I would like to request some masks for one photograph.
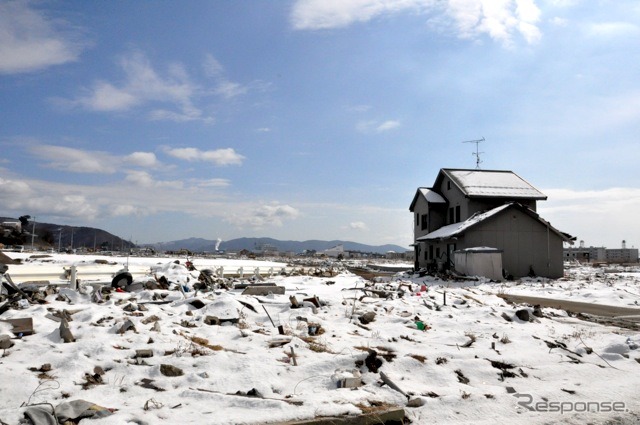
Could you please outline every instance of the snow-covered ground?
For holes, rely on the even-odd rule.
[[[267,424],[326,416],[357,415],[372,409],[402,406],[412,424],[481,423],[570,424],[639,423],[640,407],[636,386],[640,370],[640,334],[628,329],[604,326],[569,316],[564,310],[542,308],[542,316],[526,322],[514,316],[515,311],[532,307],[508,305],[499,294],[517,294],[631,307],[640,302],[640,275],[629,269],[608,273],[588,267],[573,268],[560,280],[525,279],[517,282],[449,281],[399,274],[389,282],[371,283],[345,271],[330,277],[278,275],[266,280],[286,288],[285,295],[241,296],[242,289],[193,291],[199,272],[186,270],[183,259],[161,258],[129,258],[130,266],[148,267],[149,275],[135,278],[138,283],[163,276],[172,284],[170,289],[105,294],[102,302],[95,302],[94,287],[81,285],[79,292],[64,288],[46,297],[46,302],[4,312],[0,319],[32,318],[35,334],[14,338],[9,323],[0,322],[0,334],[11,335],[14,346],[0,352],[0,420],[16,425],[30,406],[57,407],[74,400],[85,400],[114,411],[107,417],[81,420],[83,424],[149,424],[164,423],[197,424]],[[72,258],[55,255],[8,267],[33,267],[95,261],[92,257]],[[65,343],[60,336],[60,324],[50,314],[67,309],[73,319],[68,327],[76,341]],[[338,382],[354,377],[363,384],[340,389]],[[213,265],[196,258],[192,260],[198,271]],[[382,385],[382,373],[402,391]],[[165,376],[170,366],[181,369],[181,376]],[[295,296],[302,306],[293,310],[289,296]],[[321,302],[319,308],[306,300],[315,296]],[[210,324],[213,315],[223,323]]]

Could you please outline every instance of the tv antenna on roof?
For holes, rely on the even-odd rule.
[[[485,141],[484,137],[480,138],[482,139],[465,141],[461,142],[463,143],[475,143],[476,145],[476,152],[475,152],[471,154],[476,156],[476,169],[480,169],[480,163],[482,163],[481,159],[480,158],[480,154],[485,153],[483,152],[479,152],[479,145],[480,143]]]

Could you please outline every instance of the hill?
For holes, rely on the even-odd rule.
[[[49,249],[63,249],[78,248],[99,249],[103,247],[107,250],[111,250],[115,251],[128,249],[135,245],[130,242],[103,230],[95,228],[82,226],[71,226],[40,222],[35,221],[35,226],[31,219],[28,224],[23,230],[23,233],[16,238],[12,238],[0,241],[7,245],[11,245],[22,244],[26,247],[30,247],[33,239],[33,243],[36,248]],[[0,222],[11,221],[19,221],[15,218],[0,217]],[[32,231],[35,235],[32,239]]]
[[[228,251],[239,251],[245,249],[251,251],[260,251],[264,245],[269,245],[276,248],[279,252],[293,252],[298,253],[308,250],[322,251],[339,245],[343,245],[345,250],[350,251],[354,251],[383,254],[389,251],[402,252],[409,250],[409,248],[391,244],[375,246],[348,241],[336,240],[327,241],[317,240],[295,241],[283,241],[271,238],[261,237],[263,238],[239,238],[220,242],[218,249]],[[169,251],[176,251],[181,249],[185,249],[195,252],[215,252],[218,241],[199,238],[190,238],[175,241],[151,244],[155,249]]]

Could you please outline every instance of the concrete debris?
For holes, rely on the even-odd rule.
[[[361,372],[356,369],[351,370],[336,370],[332,377],[332,380],[337,383],[337,388],[357,388],[362,385]]]
[[[153,357],[154,353],[152,349],[137,349],[134,358],[148,358]]]
[[[374,321],[375,319],[376,313],[374,312],[367,312],[358,317],[359,321],[363,324],[365,325],[370,323]]]
[[[128,331],[130,330],[134,330],[132,331],[136,332],[136,330],[135,326],[131,320],[127,319],[120,328],[119,327],[118,333],[123,334]]]
[[[165,389],[157,386],[154,383],[153,385],[154,379],[144,378],[141,381],[135,384],[144,388],[152,389],[159,392],[165,391]]]
[[[62,317],[61,320],[59,329],[60,335],[60,336],[66,344],[67,343],[71,342],[75,342],[75,339],[73,335],[70,330],[68,320],[64,317]]]
[[[520,309],[515,312],[516,317],[521,320],[525,322],[527,322],[531,321],[531,317],[530,313],[528,309]]]
[[[207,316],[203,319],[203,323],[207,324],[208,325],[220,325],[221,322],[219,318],[215,316]]]
[[[0,336],[0,349],[6,350],[7,349],[12,348],[14,344],[9,335],[3,334],[1,335]]]
[[[416,397],[412,399],[410,399],[407,403],[407,407],[411,407],[414,408],[420,407],[426,404],[426,402],[424,398],[420,397]]]
[[[44,425],[74,423],[79,423],[82,419],[89,418],[95,419],[102,418],[112,415],[115,409],[109,409],[84,400],[73,400],[75,401],[63,402],[54,407],[49,404],[31,406],[27,407],[24,413],[25,418],[29,420],[32,425]]]
[[[170,377],[174,377],[181,376],[184,374],[183,370],[175,366],[167,364],[161,364],[160,367],[160,372],[165,376]]]

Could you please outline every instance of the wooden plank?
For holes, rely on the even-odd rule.
[[[12,331],[17,337],[20,333],[24,336],[34,334],[33,323],[32,318],[19,318],[15,319],[3,319],[3,321],[12,325],[13,327]]]
[[[241,294],[244,295],[265,296],[271,294],[280,295],[285,293],[285,287],[281,286],[268,286],[256,285],[254,286],[247,286]]]
[[[279,423],[276,425],[369,425],[392,424],[400,424],[404,423],[405,413],[403,408],[394,408],[392,409],[372,412],[356,416],[322,417],[302,421],[284,422]]]

